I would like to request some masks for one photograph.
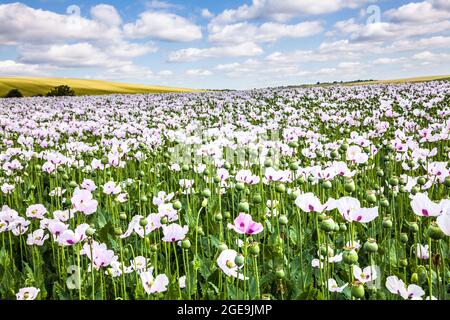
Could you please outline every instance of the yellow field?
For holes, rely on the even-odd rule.
[[[133,84],[95,80],[91,80],[67,78],[43,78],[21,77],[0,77],[0,97],[5,96],[11,89],[16,88],[20,90],[24,96],[34,96],[40,94],[44,95],[53,87],[61,85],[67,85],[73,89],[76,95],[91,95],[114,94],[158,93],[179,92],[193,92],[198,90],[185,89],[181,88],[158,86]]]

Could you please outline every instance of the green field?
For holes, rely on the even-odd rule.
[[[440,76],[431,76],[421,77],[407,78],[391,80],[376,80],[372,81],[356,82],[350,82],[344,84],[346,85],[360,85],[375,84],[379,84],[400,83],[406,83],[421,82],[425,82],[441,80],[450,80],[450,75],[442,75]]]
[[[0,77],[0,97],[4,96],[12,89],[16,88],[20,90],[24,96],[29,96],[44,95],[53,87],[61,85],[67,85],[73,89],[77,95],[91,95],[116,94],[158,93],[179,92],[192,92],[197,90],[194,90],[181,88],[158,86],[133,84],[96,80],[92,80],[65,78],[55,78],[9,77]]]

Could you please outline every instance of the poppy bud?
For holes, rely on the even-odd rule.
[[[166,225],[168,223],[168,219],[167,216],[163,216],[160,220],[161,224]]]
[[[196,230],[197,230],[197,233],[203,236],[204,234],[203,228],[200,226],[198,226]]]
[[[424,177],[419,177],[417,180],[417,184],[421,186],[425,185],[427,181]]]
[[[86,235],[90,237],[94,235],[95,231],[95,229],[90,227],[86,230],[86,233],[85,231]]]
[[[376,203],[377,199],[375,194],[372,191],[368,191],[366,194],[366,200],[367,202],[372,204]]]
[[[218,245],[219,252],[221,252],[228,249],[228,246],[224,243],[222,243]]]
[[[327,190],[332,188],[332,183],[329,181],[325,181],[322,183],[322,187]]]
[[[153,252],[157,252],[158,248],[157,244],[154,244],[150,246],[150,250]]]
[[[416,284],[420,283],[419,282],[419,278],[417,273],[413,273],[411,276],[411,283]]]
[[[336,225],[334,221],[331,217],[325,217],[327,218],[322,221],[321,220],[320,227],[323,231],[328,232],[334,231]]]
[[[356,188],[355,184],[353,180],[349,180],[345,183],[344,187],[345,191],[349,193],[355,192]]]
[[[78,186],[77,182],[73,181],[72,180],[69,184],[70,187],[72,188],[76,188]]]
[[[259,204],[262,203],[262,198],[260,194],[254,194],[252,199],[255,204]]]
[[[275,191],[279,193],[284,193],[286,190],[286,188],[284,184],[277,184],[275,188]]]
[[[384,171],[380,169],[378,169],[376,173],[378,177],[383,177],[384,175]]]
[[[365,292],[363,284],[354,284],[351,289],[352,298],[353,297],[358,299],[362,299],[365,295]]]
[[[330,156],[334,159],[338,158],[339,154],[336,150],[333,150],[330,154]]]
[[[440,239],[444,238],[445,235],[444,234],[437,224],[434,222],[433,221],[427,231],[427,234],[431,239],[436,240],[440,240]]]
[[[148,200],[147,196],[145,195],[141,195],[140,199],[142,203],[143,202],[147,202]]]
[[[115,235],[120,236],[122,233],[122,229],[118,227],[119,228],[115,228],[114,231]]]
[[[343,253],[343,259],[344,263],[345,263],[349,265],[356,264],[358,261],[358,255],[355,250],[351,249],[353,250],[345,250]]]
[[[141,218],[143,219],[140,219],[139,224],[140,226],[145,227],[148,223],[148,222],[145,218]]]
[[[342,144],[340,147],[341,150],[346,151],[348,149],[349,145],[347,144]]]
[[[416,186],[414,186],[411,190],[411,194],[414,195],[418,193],[419,191],[420,193],[420,188],[419,188]]]
[[[380,206],[385,207],[385,208],[389,207],[389,201],[385,198],[381,199],[380,200]]]
[[[329,246],[323,245],[322,245],[319,250],[320,255],[322,256],[326,256],[330,257],[334,256],[334,251],[332,247],[328,245]]]
[[[389,184],[392,186],[398,186],[399,182],[398,178],[396,177],[391,177],[389,180]]]
[[[344,223],[340,223],[339,226],[339,231],[343,232],[347,231],[347,225]]]
[[[241,213],[242,212],[248,213],[249,211],[249,206],[248,202],[240,202],[238,205],[238,209]]]
[[[294,162],[291,162],[289,166],[290,170],[294,171],[298,170],[299,166],[298,163]]]
[[[183,165],[182,165],[181,169],[184,171],[188,171],[189,169],[189,165],[185,164]]]
[[[378,244],[377,244],[375,239],[371,238],[369,238],[365,243],[363,247],[366,252],[371,253],[376,253],[378,250]]]
[[[305,180],[303,176],[302,176],[298,178],[298,182],[301,186],[302,185],[305,183]]]
[[[286,215],[280,215],[279,220],[279,224],[282,225],[287,225],[288,223],[288,219]]]
[[[62,179],[65,181],[69,180],[69,177],[67,173],[65,173],[62,175]]]
[[[223,215],[225,219],[229,219],[231,217],[231,213],[227,211],[226,212],[225,211]]]
[[[122,220],[127,220],[127,217],[126,213],[120,213],[119,218]]]
[[[241,182],[239,182],[235,184],[235,186],[236,190],[241,191],[245,189],[245,185]]]
[[[180,201],[177,200],[173,202],[173,208],[176,210],[180,210],[182,207],[182,205]]]
[[[216,213],[214,217],[215,221],[222,221],[223,217],[221,213],[219,212],[220,213]]]
[[[208,189],[204,189],[201,194],[202,194],[203,197],[208,198],[211,196],[211,191]]]
[[[260,251],[260,247],[259,247],[258,243],[254,243],[252,244],[251,244],[249,249],[251,254],[255,256],[257,256],[258,255]]]
[[[231,168],[231,164],[227,162],[224,164],[224,168],[228,170]]]
[[[382,226],[385,228],[392,228],[392,219],[391,221],[390,217],[385,217],[384,219],[383,217]]]
[[[444,184],[446,187],[450,187],[450,176],[447,176],[445,179]]]
[[[400,236],[400,241],[404,244],[406,244],[408,241],[408,235],[405,233],[401,233]]]
[[[267,167],[265,168],[272,167],[273,164],[271,160],[265,160],[264,162],[264,166]]]
[[[204,198],[201,204],[201,205],[204,209],[206,207],[208,203],[208,199],[206,198]]]
[[[283,279],[285,277],[285,273],[284,269],[280,268],[278,268],[275,273],[277,278],[279,279]]]
[[[235,258],[234,263],[239,267],[244,265],[245,259],[243,255],[241,254],[237,254]]]
[[[189,249],[191,247],[191,243],[189,239],[186,239],[182,241],[182,248],[185,249]]]
[[[421,284],[427,281],[428,273],[427,269],[423,266],[418,266],[417,270],[418,280]]]
[[[104,157],[101,159],[101,163],[105,165],[106,164],[108,164],[108,158]]]
[[[309,176],[307,180],[308,180],[309,184],[310,183],[314,182],[315,178],[313,176]]]
[[[417,223],[416,222],[412,222],[411,224],[410,222],[409,228],[410,232],[415,233],[417,233],[419,231],[419,227]]]
[[[408,265],[408,260],[405,258],[401,259],[400,259],[399,263],[401,267],[402,267],[406,268]]]

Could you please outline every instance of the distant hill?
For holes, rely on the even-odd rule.
[[[44,78],[22,77],[0,77],[0,97],[4,97],[10,90],[16,88],[20,90],[24,96],[28,96],[45,95],[53,87],[61,85],[67,85],[73,89],[77,95],[92,95],[115,94],[159,93],[180,92],[194,92],[200,90],[194,90],[181,88],[158,86],[134,84],[96,80],[79,79],[69,78]]]

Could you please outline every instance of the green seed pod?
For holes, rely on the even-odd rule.
[[[450,176],[447,176],[445,179],[444,185],[447,187],[450,187]]]
[[[275,188],[275,191],[278,193],[285,193],[286,189],[285,185],[283,184],[277,184]]]
[[[219,212],[215,214],[214,217],[215,221],[219,222],[223,220],[223,217],[221,213]]]
[[[61,176],[64,181],[65,181],[69,180],[69,177],[67,173],[65,173]]]
[[[227,162],[224,164],[224,168],[228,170],[231,168],[231,164]]]
[[[415,222],[411,222],[409,226],[409,228],[410,232],[415,233],[417,233],[419,231],[419,227],[417,223]]]
[[[378,177],[383,177],[384,175],[384,171],[380,169],[378,169],[376,173]]]
[[[122,220],[127,220],[127,217],[126,213],[120,213],[119,218]]]
[[[206,208],[208,204],[208,199],[206,198],[205,197],[202,201],[201,206],[204,208]]]
[[[245,259],[243,255],[241,254],[237,254],[234,260],[234,263],[239,267],[244,265]]]
[[[327,190],[332,188],[332,184],[331,181],[323,181],[322,183],[322,187]]]
[[[139,224],[140,226],[145,227],[148,223],[147,219],[143,218],[141,220],[140,218]]]
[[[405,258],[401,259],[400,258],[399,263],[400,267],[402,267],[406,268],[408,265],[408,260]]]
[[[345,191],[349,193],[353,193],[356,189],[356,188],[355,184],[353,180],[349,180],[345,183],[344,187]]]
[[[260,252],[260,248],[258,243],[252,243],[249,248],[251,254],[255,256],[258,256]]]
[[[76,181],[71,181],[69,184],[70,187],[72,188],[76,188],[78,185]]]
[[[252,199],[255,204],[259,204],[262,203],[262,196],[259,194],[254,194],[252,198]]]
[[[345,250],[343,253],[343,259],[344,263],[349,264],[347,265],[352,265],[357,263],[358,261],[358,255],[355,250],[351,249],[353,250]]]
[[[372,204],[376,203],[377,199],[375,194],[373,192],[369,191],[366,194],[366,201],[371,204]]]
[[[95,229],[90,227],[86,230],[85,234],[90,237],[92,237],[95,233]]]
[[[182,165],[181,169],[184,171],[189,171],[190,167],[189,169],[189,165],[185,164],[183,165]]]
[[[290,170],[294,171],[298,170],[299,166],[298,163],[294,162],[291,162],[289,166]]]
[[[284,269],[280,268],[276,269],[276,270],[275,274],[278,279],[284,279],[285,277],[285,273]]]
[[[118,227],[114,229],[114,232],[116,236],[119,236],[123,234],[121,233],[123,233],[121,228],[119,227]]]
[[[354,284],[351,289],[352,298],[353,297],[359,299],[360,299],[364,298],[365,294],[365,292],[363,284]]]
[[[330,217],[325,217],[327,218],[322,221],[321,220],[320,227],[323,231],[328,232],[334,231],[336,224],[332,218]]]
[[[273,165],[273,164],[271,160],[265,160],[264,163],[264,165],[266,168],[274,166]]]
[[[208,198],[211,196],[211,191],[208,189],[204,189],[201,194],[202,194],[203,197]]]
[[[338,158],[339,154],[337,151],[333,150],[330,154],[331,158],[335,159]]]
[[[428,273],[427,269],[423,266],[419,265],[421,266],[418,266],[417,271],[418,279],[418,283],[420,283],[421,284],[426,282],[428,277]]]
[[[421,186],[425,185],[427,182],[426,178],[422,177],[419,177],[417,180],[417,184]]]
[[[427,230],[427,236],[434,240],[439,240],[444,238],[445,236],[441,229],[439,227],[435,222],[432,222],[430,226]]]
[[[235,186],[236,190],[241,191],[242,191],[246,188],[245,187],[244,183],[240,182],[236,183]]]
[[[231,213],[227,211],[223,213],[224,218],[227,219],[231,218]]]
[[[380,206],[386,208],[390,207],[389,206],[389,202],[386,198],[382,198],[381,200],[380,198]]]
[[[363,247],[364,250],[369,253],[376,253],[378,250],[378,244],[377,244],[375,239],[371,238],[369,238],[365,243]]]
[[[182,207],[182,205],[180,201],[177,200],[173,202],[173,208],[176,210],[180,210]]]
[[[191,247],[191,243],[189,239],[186,239],[182,241],[182,248],[187,250],[188,249]]]
[[[282,225],[287,225],[288,223],[288,219],[286,215],[280,215],[279,220],[279,224]]]
[[[420,192],[420,188],[416,186],[414,186],[411,190],[411,194],[414,195]]]
[[[389,229],[387,228],[392,228],[392,219],[391,221],[390,217],[385,217],[383,220],[382,225],[383,227]]]
[[[219,252],[221,252],[228,249],[228,246],[224,243],[222,243],[218,245]]]
[[[157,244],[153,244],[150,246],[150,250],[153,252],[157,252],[158,248],[158,245]]]
[[[238,210],[241,212],[248,213],[249,211],[249,206],[248,202],[240,202],[238,205]]]
[[[326,256],[330,257],[334,256],[334,251],[332,247],[328,245],[329,246],[323,245],[320,246],[319,252],[321,256]]]
[[[104,157],[101,159],[101,163],[104,165],[108,164],[108,158]]]
[[[200,226],[198,226],[196,230],[197,230],[198,234],[204,236],[205,234],[202,227]]]
[[[407,243],[409,239],[408,240],[408,235],[405,233],[401,233],[400,236],[400,241],[404,244],[406,244]]]
[[[398,186],[399,182],[398,178],[396,177],[391,177],[389,180],[389,184],[392,186]]]
[[[344,232],[348,231],[347,230],[347,225],[344,223],[340,223],[339,226],[339,231]]]
[[[349,145],[344,143],[344,144],[341,145],[340,148],[342,151],[346,151],[348,149]]]

